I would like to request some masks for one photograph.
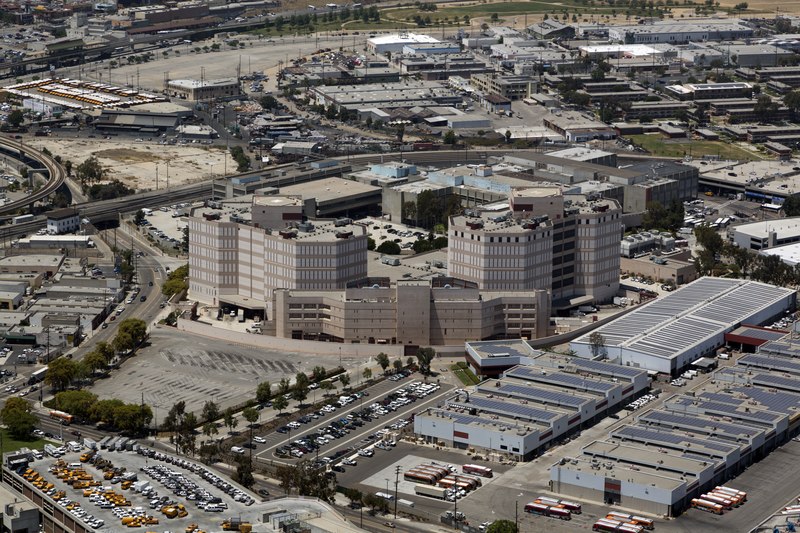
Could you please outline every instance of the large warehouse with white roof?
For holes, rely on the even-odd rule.
[[[724,335],[743,323],[760,324],[795,307],[797,294],[794,290],[751,281],[704,277],[665,297],[644,305],[628,314],[597,329],[604,339],[604,349],[609,360],[617,360],[621,364],[674,375],[703,355],[724,344]],[[570,348],[580,357],[592,358],[594,349],[589,333],[571,342]]]

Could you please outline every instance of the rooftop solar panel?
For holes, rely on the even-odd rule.
[[[723,433],[733,438],[746,437],[750,437],[762,432],[761,429],[743,425],[723,422],[690,414],[678,414],[672,411],[658,410],[644,414],[639,420],[668,426],[685,427],[693,428],[699,431],[708,432],[713,431],[717,434]]]
[[[665,443],[672,444],[676,446],[684,446],[688,443],[720,452],[720,456],[724,456],[739,447],[732,444],[725,444],[710,442],[704,439],[698,439],[683,435],[674,433],[669,430],[658,430],[646,427],[626,425],[613,432],[612,436],[619,438],[625,438],[636,441],[648,443]]]
[[[539,420],[549,422],[561,416],[562,413],[540,409],[524,405],[509,401],[505,401],[473,396],[465,407],[470,407],[489,412],[504,414],[527,419],[533,421]]]
[[[566,406],[578,409],[591,400],[588,398],[565,393],[561,392],[538,388],[530,385],[520,385],[508,383],[501,383],[499,387],[493,383],[490,385],[479,386],[479,391],[487,393],[496,393],[507,394],[512,396],[539,400],[557,405]]]
[[[746,395],[761,404],[766,406],[773,411],[785,415],[793,415],[797,413],[797,409],[800,409],[800,394],[784,391],[770,391],[762,389],[758,387],[736,387],[733,391]]]
[[[789,378],[767,373],[757,373],[752,376],[752,384],[787,390],[790,391],[800,391],[800,378]]]
[[[786,333],[774,330],[771,331],[757,328],[747,327],[742,327],[733,332],[738,335],[744,336],[756,339],[771,341],[777,340],[785,336]]]
[[[749,354],[742,357],[737,361],[737,365],[744,366],[748,366],[785,371],[795,374],[800,374],[800,363],[791,358],[776,356],[763,355],[759,352],[758,354]]]
[[[553,372],[543,369],[536,369],[528,367],[516,367],[507,372],[506,376],[515,377],[522,379],[547,383],[551,383],[581,390],[595,391],[604,393],[616,387],[616,384],[596,380],[589,377],[575,375],[562,372]]]
[[[721,335],[734,324],[745,321],[764,308],[791,295],[792,290],[756,282],[715,278],[702,278],[666,296],[643,306],[595,330],[603,335],[607,346],[622,346],[658,357],[671,358],[703,341],[716,335]],[[588,333],[574,341],[578,345],[591,344]]]

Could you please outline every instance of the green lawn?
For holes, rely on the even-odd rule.
[[[33,437],[32,440],[23,441],[16,440],[11,437],[6,429],[0,429],[0,433],[2,436],[2,447],[0,447],[0,453],[4,453],[17,450],[23,447],[40,450],[43,448],[46,443],[44,440]]]
[[[768,159],[760,154],[723,141],[702,141],[687,139],[679,139],[675,140],[665,139],[661,134],[640,134],[625,136],[638,145],[641,146],[651,154],[656,156],[682,158],[689,155],[695,158],[707,155],[714,155],[724,159],[739,160],[746,161]]]
[[[462,365],[455,364],[451,366],[451,369],[458,379],[466,386],[470,386],[478,384],[480,381],[478,377],[474,373],[470,368],[466,368]]]
[[[583,15],[588,14],[610,13],[615,9],[608,6],[592,6],[581,5],[569,1],[556,4],[535,0],[533,1],[516,1],[496,3],[483,3],[468,5],[459,5],[441,8],[433,12],[422,12],[414,7],[408,8],[388,9],[382,12],[382,16],[387,19],[403,20],[415,15],[430,16],[432,20],[441,19],[447,17],[451,20],[455,18],[461,19],[466,15],[470,17],[488,17],[495,12],[498,16],[511,15],[540,14],[556,12],[561,13],[565,10],[571,13],[579,12]]]

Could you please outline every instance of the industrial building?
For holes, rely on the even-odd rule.
[[[666,296],[645,305],[595,330],[604,338],[603,346],[592,345],[589,333],[569,343],[571,348],[579,357],[594,358],[603,355],[622,364],[675,376],[697,359],[724,344],[724,335],[744,323],[760,324],[796,307],[796,291],[757,282],[708,277],[703,277]]]
[[[309,96],[316,105],[331,106],[353,110],[373,107],[394,109],[399,108],[428,107],[458,104],[462,102],[462,97],[456,94],[450,89],[443,86],[439,83],[430,81],[418,81],[410,78],[401,83],[392,84],[375,83],[355,85],[320,86],[310,88],[308,92]]]
[[[222,99],[238,96],[241,92],[240,82],[234,78],[225,78],[223,79],[201,80],[187,79],[168,80],[166,91],[172,97],[192,101],[196,101]]]
[[[555,307],[569,307],[586,303],[610,301],[618,289],[619,261],[620,209],[616,201],[606,199],[590,200],[581,195],[563,195],[560,187],[514,188],[510,194],[510,213],[471,213],[451,218],[448,231],[448,268],[452,276],[474,282],[483,290],[550,290]]]
[[[385,35],[370,37],[367,41],[367,48],[372,54],[401,53],[406,46],[410,46],[426,44],[436,44],[441,42],[437,39],[429,35],[410,33],[404,33]]]
[[[493,73],[478,73],[473,75],[470,79],[470,84],[477,90],[486,95],[494,95],[502,97],[512,101],[525,99],[532,93],[537,92],[537,82],[535,78],[529,76],[507,75],[491,72]]]
[[[281,187],[309,182],[330,177],[338,177],[351,170],[351,165],[339,161],[329,159],[296,164],[291,167],[283,167],[279,169],[267,170],[260,174],[230,177],[216,179],[213,184],[213,198],[229,199],[254,194],[259,191],[274,192]]]
[[[414,431],[428,442],[443,446],[463,449],[472,448],[500,454],[512,460],[525,461],[532,459],[565,437],[585,429],[639,395],[650,385],[646,371],[608,363],[571,358],[551,353],[534,352],[522,341],[493,341],[472,344],[468,349],[486,359],[497,357],[507,363],[516,359],[523,363],[504,372],[499,379],[484,381],[472,390],[459,393],[444,401],[443,407],[434,407],[417,414],[414,419]]]
[[[749,98],[753,92],[753,87],[750,83],[744,82],[727,82],[725,83],[700,83],[665,86],[664,90],[669,95],[680,100],[708,100],[738,98]]]
[[[800,422],[797,412],[800,407],[800,367],[796,358],[800,354],[792,343],[783,340],[764,343],[757,354],[741,356],[736,365],[715,371],[711,380],[701,389],[689,394],[676,394],[666,399],[661,407],[636,417],[635,422],[612,430],[606,438],[595,441],[582,448],[578,456],[564,457],[551,467],[551,490],[558,494],[615,505],[639,512],[675,517],[691,506],[691,500],[727,482],[798,434]]]
[[[792,244],[800,241],[800,217],[789,218],[749,223],[735,226],[732,233],[732,240],[738,247],[750,250],[763,250]],[[777,250],[770,253],[774,255],[786,255],[787,258],[791,256],[789,248],[783,248],[784,252]]]
[[[656,21],[649,24],[625,25],[617,25],[608,27],[608,36],[610,40],[630,44],[649,44],[660,43],[679,44],[694,41],[700,42],[711,41],[727,41],[747,39],[753,36],[754,30],[739,20],[725,19],[708,19],[708,20],[688,22],[679,22],[670,20]]]

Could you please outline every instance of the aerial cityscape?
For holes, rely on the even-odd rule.
[[[701,0],[482,0],[325,2],[285,0],[56,1],[0,0],[0,533],[177,532],[417,533],[656,532],[793,532],[800,526],[800,108],[800,4]]]

